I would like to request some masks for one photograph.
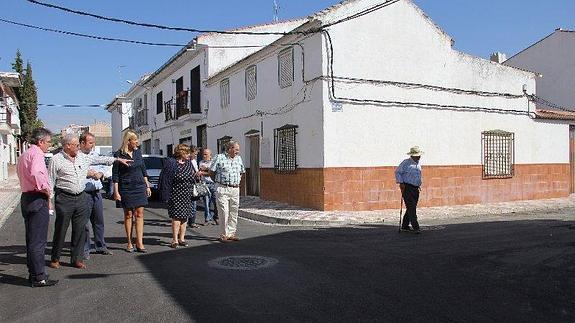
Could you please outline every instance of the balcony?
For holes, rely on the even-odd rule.
[[[188,91],[183,90],[179,92],[176,97],[176,118],[178,119],[190,113],[190,110],[188,106]]]

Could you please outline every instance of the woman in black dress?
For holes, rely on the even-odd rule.
[[[123,142],[121,148],[115,153],[115,157],[128,159],[133,161],[129,167],[118,163],[114,163],[112,179],[114,183],[114,199],[120,204],[124,211],[124,224],[128,242],[126,252],[134,252],[132,241],[132,226],[133,220],[135,217],[136,237],[136,250],[143,253],[147,252],[143,243],[144,215],[144,208],[148,203],[148,197],[151,197],[150,183],[148,182],[146,169],[142,155],[141,150],[138,149],[139,143],[137,134],[131,130],[127,130],[123,138]]]
[[[194,199],[192,193],[195,172],[191,161],[198,152],[192,145],[192,148],[185,144],[179,144],[175,149],[173,158],[168,159],[160,175],[159,183],[162,200],[167,203],[169,217],[172,219],[172,241],[170,245],[173,249],[179,246],[187,246],[185,239],[186,229],[188,218],[192,216]]]

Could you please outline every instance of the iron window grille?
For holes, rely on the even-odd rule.
[[[169,101],[164,102],[164,109],[165,117],[165,121],[175,120],[175,117],[173,113],[173,99],[167,100]]]
[[[298,126],[288,124],[274,130],[274,168],[276,173],[292,173],[296,171],[297,167],[297,155],[296,138]]]
[[[294,60],[293,47],[291,47],[281,51],[278,55],[278,81],[280,88],[284,88],[288,87],[292,85],[294,80]]]
[[[245,79],[246,97],[248,101],[250,101],[256,98],[257,94],[257,69],[256,65],[252,65],[247,68],[245,72]]]
[[[514,146],[514,133],[508,132],[501,130],[493,130],[482,132],[482,175],[484,179],[501,178],[510,178],[514,176],[515,151]]]
[[[229,79],[225,79],[220,82],[220,99],[221,107],[224,108],[229,106],[230,104],[230,84]]]
[[[225,153],[227,143],[231,141],[232,137],[228,136],[224,136],[224,137],[218,139],[217,142],[217,148],[219,153]]]

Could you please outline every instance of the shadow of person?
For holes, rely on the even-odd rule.
[[[4,284],[20,286],[29,286],[29,283],[27,278],[20,277],[6,274],[4,273],[0,273],[0,283]]]

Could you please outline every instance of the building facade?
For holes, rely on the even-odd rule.
[[[21,131],[19,115],[19,104],[17,98],[13,89],[21,87],[21,82],[20,75],[15,72],[0,72],[0,181],[8,179],[8,165],[15,165],[19,154],[20,141],[19,138]]]
[[[169,155],[177,143],[189,143],[219,151],[232,138],[239,141],[248,172],[241,193],[321,210],[374,210],[398,207],[400,194],[393,172],[412,146],[418,145],[426,152],[422,160],[424,175],[420,205],[429,206],[482,203],[567,196],[570,192],[569,123],[541,119],[531,95],[536,93],[536,74],[461,53],[453,48],[453,40],[411,1],[347,0],[302,20],[250,28],[289,31],[283,35],[268,35],[256,48],[243,46],[260,38],[247,36],[211,34],[199,36],[138,86],[139,90],[125,97],[128,102],[147,101],[147,129],[151,129],[148,140],[142,127],[138,130],[153,153]]]
[[[420,203],[424,206],[482,203],[567,196],[570,192],[569,125],[558,122],[549,122],[536,118],[535,105],[527,95],[536,91],[535,74],[467,55],[453,49],[453,40],[413,3],[406,0],[385,5],[384,1],[357,0],[343,2],[315,15],[295,31],[309,31],[300,35],[288,35],[207,80],[209,145],[215,147],[217,138],[235,137],[243,143],[243,156],[249,169],[246,192],[263,198],[324,210],[373,210],[399,207],[400,196],[393,172],[411,146],[419,145],[426,153],[422,159],[424,178]],[[319,26],[329,26],[316,33],[310,32]]]

